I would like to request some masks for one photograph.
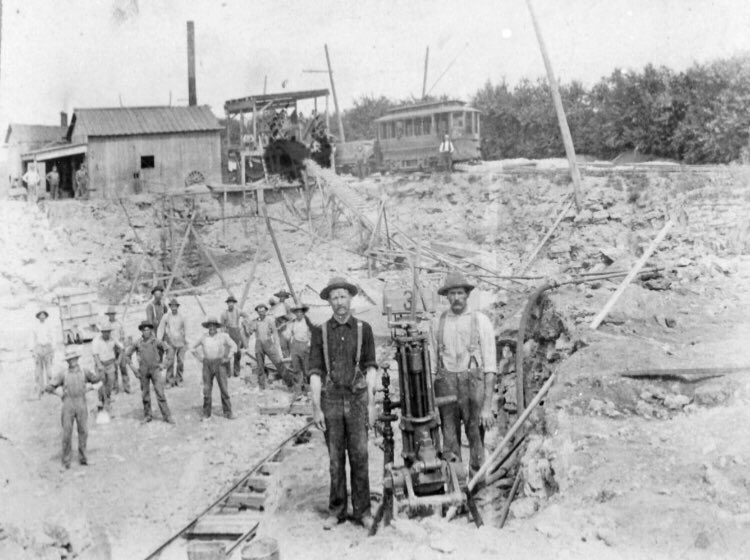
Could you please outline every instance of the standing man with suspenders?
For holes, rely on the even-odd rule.
[[[437,293],[448,298],[450,309],[443,312],[432,324],[431,360],[433,371],[435,397],[456,396],[458,401],[440,407],[441,424],[444,453],[453,455],[456,459],[461,460],[461,423],[463,423],[470,449],[470,474],[476,472],[484,461],[484,430],[491,428],[495,422],[492,401],[497,369],[494,330],[490,319],[481,312],[467,310],[467,299],[474,286],[468,283],[460,272],[449,272],[443,285]]]
[[[368,469],[367,426],[372,426],[375,419],[374,395],[377,372],[374,337],[371,326],[351,316],[351,301],[358,291],[356,287],[342,278],[333,278],[320,293],[321,298],[328,301],[333,311],[333,317],[312,331],[310,362],[310,381],[315,425],[324,432],[330,460],[329,516],[324,527],[328,529],[346,520],[347,508],[346,456],[349,456],[351,495],[354,521],[369,530],[373,524],[370,506],[370,494]]]

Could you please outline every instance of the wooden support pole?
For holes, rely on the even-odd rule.
[[[427,77],[428,73],[429,50],[429,45],[426,50],[424,69],[423,83],[422,96],[423,100],[426,96]]]
[[[266,226],[270,235],[274,248],[288,287],[294,301],[299,302],[293,287],[284,261],[272,227],[271,222],[268,216],[266,207],[264,205],[263,210],[264,217],[266,222]]]
[[[328,48],[326,43],[324,46],[328,70],[335,110],[337,115],[340,138],[340,142],[343,143],[346,141],[344,132],[342,115],[339,108],[333,75]]]
[[[532,20],[539,46],[546,70],[553,100],[564,145],[566,154],[569,164],[574,191],[574,198],[577,212],[581,212],[581,201],[580,197],[581,179],[576,160],[574,147],[563,105],[559,90],[559,85],[555,77],[554,73],[544,40],[532,4],[532,0],[525,0]]]
[[[208,249],[203,243],[197,231],[193,228],[191,223],[190,228],[193,233],[197,244],[201,250],[206,256],[214,270],[219,278],[222,285],[229,295],[232,295],[231,291],[222,273]]]
[[[177,254],[174,260],[172,272],[164,291],[165,298],[169,293],[174,280],[177,274],[178,269],[182,259],[183,254],[188,242],[190,233],[192,229],[193,215],[188,223]]]
[[[247,299],[250,287],[254,279],[256,270],[265,242],[265,230],[261,236],[260,236],[249,274],[240,299],[239,306],[240,311],[242,310]]]
[[[519,488],[522,478],[522,469],[519,467],[512,487],[507,500],[504,505],[500,516],[499,523],[499,527],[503,528],[507,519],[509,512],[511,504]]]
[[[131,300],[140,279],[144,264],[147,257],[145,251],[142,255],[136,270],[136,272],[127,297],[121,321],[124,325],[125,318],[127,315]]]
[[[535,260],[539,253],[549,240],[559,225],[570,210],[575,202],[574,200],[570,200],[563,208],[552,226],[518,272],[520,274],[524,274]]]
[[[622,281],[620,285],[607,302],[603,308],[591,323],[590,328],[596,330],[628,286],[643,267],[674,224],[673,220],[669,219],[641,257],[628,274]]]

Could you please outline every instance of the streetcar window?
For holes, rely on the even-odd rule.
[[[449,134],[449,115],[450,114],[446,113],[436,115],[436,125],[437,129],[436,132],[440,135]]]
[[[464,114],[461,112],[454,112],[452,118],[452,128],[457,131],[462,131],[464,127]]]
[[[393,122],[390,123],[389,138],[395,138],[396,136],[396,131],[395,133],[396,127],[395,129],[396,124],[394,120]]]
[[[431,132],[431,117],[427,117],[423,119],[423,133],[428,136]]]
[[[405,121],[405,135],[408,136],[413,136],[414,134],[413,121],[409,119]]]
[[[422,119],[417,117],[414,121],[414,136],[418,136],[422,135]]]
[[[399,139],[404,136],[404,125],[403,121],[397,121],[396,124],[396,138]]]
[[[474,130],[473,123],[473,113],[470,112],[465,114],[465,133],[468,134],[473,134]]]

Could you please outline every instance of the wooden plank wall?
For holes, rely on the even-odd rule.
[[[135,182],[133,174],[139,171],[143,192],[156,192],[184,187],[184,182],[190,171],[201,171],[208,182],[221,182],[221,151],[219,131],[187,133],[115,137],[89,137],[87,163],[92,197],[113,198],[133,194]],[[154,169],[141,169],[141,156],[154,156]]]

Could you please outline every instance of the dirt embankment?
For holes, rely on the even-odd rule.
[[[324,552],[337,551],[341,557],[380,558],[385,550],[411,557],[495,557],[501,549],[511,558],[526,558],[530,546],[544,556],[605,558],[654,557],[736,557],[746,544],[748,483],[743,477],[750,453],[736,428],[746,422],[747,381],[736,375],[692,384],[622,379],[619,371],[648,368],[750,364],[745,352],[748,262],[748,184],[742,170],[605,172],[585,173],[583,212],[569,214],[527,274],[529,280],[511,281],[493,277],[517,271],[553,222],[571,188],[564,173],[554,169],[530,171],[488,164],[452,175],[376,177],[350,183],[373,207],[387,193],[389,225],[485,269],[470,302],[493,317],[505,366],[497,398],[510,422],[516,411],[512,352],[519,312],[531,289],[545,277],[630,268],[669,217],[678,223],[649,262],[662,270],[628,288],[603,325],[594,333],[587,326],[615,288],[617,280],[564,287],[548,293],[535,310],[524,349],[533,387],[537,387],[556,369],[560,379],[539,416],[523,462],[525,482],[503,533],[491,528],[506,488],[485,506],[489,526],[478,532],[461,521],[447,525],[438,519],[404,520],[369,541],[353,527],[320,536],[319,510],[325,509],[327,475],[320,437],[297,450],[299,470],[286,482],[277,512],[268,512],[268,532],[284,540],[282,551],[310,553],[309,542],[324,539]],[[118,203],[65,201],[43,210],[17,203],[3,204],[0,243],[8,257],[0,281],[0,302],[8,320],[2,328],[4,390],[0,419],[3,495],[1,551],[16,557],[136,558],[175,530],[291,428],[293,418],[261,416],[259,406],[288,398],[281,388],[263,396],[243,382],[229,382],[239,421],[199,424],[200,366],[189,357],[186,387],[167,393],[179,423],[175,431],[158,422],[140,427],[140,397],[135,394],[118,396],[112,424],[91,426],[91,468],[59,472],[59,402],[52,397],[31,401],[32,367],[26,345],[36,306],[51,302],[60,286],[99,286],[102,306],[123,300],[142,250]],[[323,241],[330,229],[317,196],[312,204],[314,237],[299,230],[310,226],[284,203],[271,204],[270,215],[300,226],[274,225],[294,285],[316,321],[329,313],[316,294],[331,275],[346,275],[358,283],[365,295],[355,300],[356,312],[386,335],[379,305],[384,281],[405,277],[403,267],[379,267],[369,279],[365,260],[355,254],[363,239],[356,226],[343,222],[334,239]],[[230,291],[240,295],[256,249],[262,253],[249,301],[265,299],[285,284],[268,239],[259,250],[256,244],[264,225],[257,220],[199,223],[200,234],[221,264]],[[136,231],[154,257],[161,251],[161,237],[153,226],[155,202],[145,198],[125,203]],[[201,304],[210,314],[221,311],[226,293],[214,275],[201,286]],[[191,342],[198,339],[203,312],[195,298],[181,297]],[[126,323],[129,334],[137,334],[145,288]],[[218,201],[206,201],[205,215],[219,215]],[[424,274],[425,284],[437,285],[440,274]],[[379,470],[377,451],[373,448],[373,481]],[[503,430],[493,430],[487,442],[491,448]]]

